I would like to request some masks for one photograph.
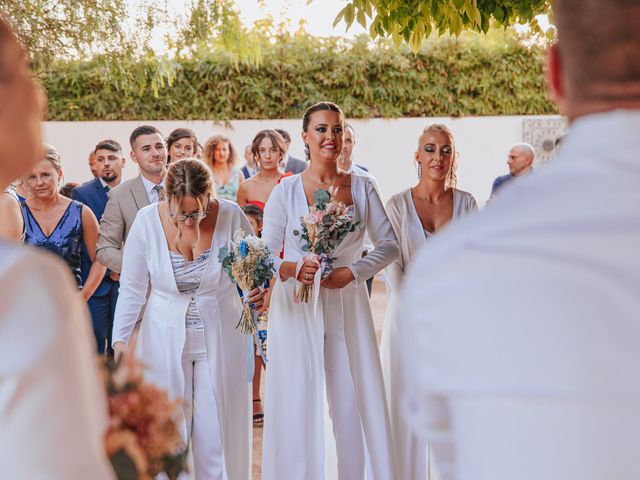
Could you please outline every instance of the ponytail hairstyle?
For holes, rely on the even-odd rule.
[[[200,213],[204,213],[205,209],[212,198],[216,199],[216,195],[209,168],[202,161],[192,158],[179,160],[170,164],[165,179],[165,189],[168,206],[170,212],[175,212],[185,197],[192,197],[196,199],[198,203]],[[178,232],[177,236],[174,240],[176,250],[182,235],[177,221],[172,217],[170,217]],[[196,244],[200,241],[200,219],[196,224]]]
[[[313,113],[320,111],[331,111],[339,113],[343,120],[343,124],[345,118],[344,114],[338,105],[332,102],[323,101],[315,104],[307,108],[303,115],[303,121],[302,128],[304,132],[307,132],[309,127],[311,117]],[[305,159],[310,162],[310,154],[308,145],[305,144]]]

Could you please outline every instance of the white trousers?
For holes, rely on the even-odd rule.
[[[349,362],[344,332],[344,325],[342,316],[335,316],[327,315],[325,319],[325,333],[324,356],[327,399],[336,445],[338,469],[338,480],[363,480],[365,475],[365,453],[364,440],[361,422],[356,402],[355,390],[349,367]]]
[[[210,375],[205,342],[203,330],[187,329],[185,344],[182,356],[182,363],[185,379],[184,414],[187,425],[187,440],[190,444],[194,461],[194,471],[192,477],[196,480],[227,480],[227,476],[221,439],[221,433],[214,391]]]

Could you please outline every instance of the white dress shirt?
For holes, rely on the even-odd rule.
[[[153,189],[158,185],[148,180],[144,175],[140,175],[148,198],[149,204],[157,203],[159,199],[157,190]],[[160,184],[164,190],[165,181],[163,180]]]
[[[404,285],[404,302],[398,321],[403,346],[402,369],[409,382],[403,399],[410,424],[431,443],[436,461],[445,479],[478,480],[601,479],[634,480],[640,478],[640,381],[640,154],[640,111],[614,111],[578,119],[553,163],[506,187],[484,211],[458,223],[435,238],[414,263]]]

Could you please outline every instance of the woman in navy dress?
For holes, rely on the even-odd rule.
[[[25,238],[24,243],[48,250],[62,258],[68,264],[85,301],[89,299],[98,286],[107,269],[96,260],[95,253],[98,234],[98,222],[90,208],[83,208],[83,204],[60,195],[59,190],[62,174],[59,155],[52,147],[45,146],[45,159],[39,162],[27,176],[27,182],[32,194],[29,198],[21,203],[25,224]],[[81,249],[84,242],[92,262],[91,269],[85,283],[81,280]]]

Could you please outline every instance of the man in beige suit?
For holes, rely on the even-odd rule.
[[[140,175],[134,179],[126,181],[109,192],[110,199],[106,205],[100,224],[97,246],[97,259],[110,270],[112,279],[118,282],[122,264],[123,247],[138,210],[152,203],[156,202],[164,197],[164,179],[167,163],[167,151],[163,136],[154,126],[140,126],[133,131],[130,138],[132,160],[139,165]]]

